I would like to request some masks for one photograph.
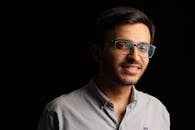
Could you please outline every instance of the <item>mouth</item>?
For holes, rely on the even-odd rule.
[[[122,67],[125,72],[126,73],[130,75],[134,75],[138,74],[140,69],[141,69],[141,66],[136,64],[137,65],[131,64],[133,65],[123,65]]]

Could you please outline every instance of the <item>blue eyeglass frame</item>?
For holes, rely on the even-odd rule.
[[[116,44],[120,42],[125,43],[125,46],[130,50],[131,50],[136,46],[140,52],[143,51],[145,51],[140,49],[147,49],[148,54],[148,58],[151,58],[153,56],[156,49],[156,46],[146,43],[142,42],[137,44],[133,43],[131,40],[119,39],[115,39],[117,40],[113,40],[112,42],[115,46],[117,49]],[[145,46],[140,46],[140,45],[144,45]]]

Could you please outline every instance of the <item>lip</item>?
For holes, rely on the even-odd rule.
[[[138,72],[138,68],[136,67],[127,67],[129,68],[125,68],[125,72],[126,70],[128,74],[137,74]]]
[[[138,65],[125,65],[127,66],[123,66],[123,69],[129,74],[133,74],[133,75],[138,73],[138,72],[141,67]]]

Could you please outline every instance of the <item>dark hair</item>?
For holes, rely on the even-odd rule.
[[[128,24],[128,23],[132,24],[137,23],[142,23],[146,25],[149,28],[151,36],[151,43],[153,43],[155,32],[155,27],[151,19],[149,19],[147,15],[145,13],[138,9],[129,7],[116,7],[109,9],[101,13],[97,19],[95,26],[94,41],[95,39],[96,44],[98,44],[103,45],[107,37],[107,33],[118,25],[124,24]]]

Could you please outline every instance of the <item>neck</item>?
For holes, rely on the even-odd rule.
[[[101,79],[101,80],[97,78],[96,81],[96,83],[98,87],[114,104],[125,104],[127,105],[129,103],[131,94],[132,86],[133,85],[124,86],[118,85],[114,83],[104,80]]]
[[[111,101],[114,105],[114,111],[115,115],[119,122],[122,120],[124,115],[126,111],[126,107],[130,102],[131,101],[132,85],[125,86],[119,85],[110,81],[99,78],[97,78],[96,81],[96,83],[98,87]]]

